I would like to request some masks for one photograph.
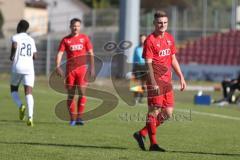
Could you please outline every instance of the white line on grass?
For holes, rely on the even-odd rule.
[[[195,85],[188,85],[186,89],[186,91],[214,91],[215,89],[215,87],[213,86],[209,86]],[[180,85],[173,85],[173,88],[176,90],[180,90]]]
[[[194,114],[206,116],[214,117],[221,118],[225,119],[236,120],[240,121],[240,118],[231,116],[224,115],[212,113],[208,113],[204,112],[192,111],[191,109],[191,111],[184,109],[176,109],[176,111],[184,112],[185,113],[189,113],[190,112]]]
[[[57,92],[56,90],[52,89],[49,87],[50,89],[49,90],[38,88],[33,88],[33,95],[34,93],[43,94],[49,94],[60,95],[67,96],[67,93],[65,93]],[[0,88],[5,88],[5,89],[10,87],[5,85],[0,85]],[[88,99],[95,100],[99,100],[99,99],[92,97],[87,97]],[[21,90],[23,86],[21,85],[19,90]],[[21,91],[20,92],[21,94]]]
[[[224,115],[212,113],[208,113],[204,112],[192,111],[191,109],[191,111],[184,109],[174,109],[177,111],[187,113],[191,112],[191,113],[199,115],[214,117],[221,118],[225,119],[234,120],[240,121],[240,118],[231,116]],[[39,88],[37,89],[33,92],[42,93],[49,93],[49,91],[43,89],[39,89]],[[4,85],[0,85],[1,88],[8,88]],[[61,93],[55,91],[55,92],[55,93],[59,94],[63,94],[63,95],[65,94]],[[95,98],[87,97],[90,99],[94,99]],[[53,92],[54,92],[54,90],[52,90]]]

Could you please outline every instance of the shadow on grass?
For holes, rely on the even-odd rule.
[[[51,143],[47,143],[31,142],[6,142],[0,141],[0,144],[2,144],[17,145],[15,144],[24,145],[39,146],[61,147],[79,148],[88,148],[103,149],[110,149],[123,150],[127,150],[127,148],[120,147],[110,146],[101,146],[89,145],[85,145],[69,144],[61,144]]]
[[[240,154],[234,153],[214,153],[208,152],[194,151],[173,151],[169,150],[166,152],[173,153],[188,154],[192,154],[207,155],[222,156],[227,156],[232,157],[230,156],[235,157],[240,157]]]
[[[8,123],[6,122],[15,123],[21,123],[26,121],[16,120],[0,120],[0,122],[1,122],[5,123],[3,122]]]
[[[39,124],[44,124],[55,125],[60,124],[61,125],[65,125],[69,123],[65,121],[48,122],[46,121],[34,121],[34,123]],[[0,120],[0,125],[2,121],[2,123],[26,123],[26,120],[20,121],[22,120]]]

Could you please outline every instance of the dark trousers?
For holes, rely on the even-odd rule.
[[[230,81],[224,81],[222,82],[223,94],[224,100],[228,101],[228,102],[232,103],[232,97],[235,91],[235,90],[239,89],[240,91],[240,84],[238,82]]]

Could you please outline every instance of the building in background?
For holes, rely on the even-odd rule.
[[[41,0],[29,0],[25,2],[24,17],[24,19],[28,20],[31,25],[30,32],[31,32],[33,36],[42,35],[46,34],[48,31],[48,15],[47,4],[45,1]]]
[[[195,1],[183,0],[160,1],[152,0],[141,0],[140,23],[140,33],[148,34],[152,32],[153,28],[152,22],[154,13],[156,9],[162,9],[168,13],[169,17],[169,31],[174,35],[179,51],[179,60],[182,65],[183,72],[186,74],[186,78],[190,80],[218,80],[223,79],[226,75],[230,78],[240,71],[240,64],[235,55],[239,56],[239,43],[229,50],[227,49],[230,44],[232,38],[228,39],[225,35],[226,39],[219,41],[212,41],[220,44],[221,47],[201,45],[203,48],[197,49],[191,45],[188,48],[188,45],[197,42],[202,39],[207,39],[216,34],[229,33],[233,33],[240,25],[240,14],[239,10],[240,0],[223,0],[219,1],[203,0],[193,0]],[[57,51],[60,38],[69,32],[69,20],[75,16],[83,20],[83,32],[90,36],[93,43],[95,55],[99,57],[104,63],[101,71],[98,76],[109,77],[112,71],[111,66],[122,67],[113,62],[111,56],[121,52],[116,49],[110,52],[104,49],[106,42],[116,42],[118,47],[119,41],[119,26],[121,14],[118,5],[102,8],[91,9],[92,5],[86,6],[83,1],[91,3],[94,1],[84,0],[44,0],[47,8],[38,5],[43,0],[33,0],[29,1],[23,0],[0,0],[0,9],[4,15],[4,28],[5,38],[0,38],[0,72],[8,72],[10,67],[8,62],[10,45],[9,40],[11,34],[16,32],[17,21],[27,15],[31,16],[38,12],[38,8],[48,14],[48,18],[44,22],[50,32],[43,36],[35,37],[39,53],[40,53],[36,62],[35,67],[36,74],[47,74],[55,68],[54,59]],[[208,54],[217,53],[219,58],[204,56],[200,56],[205,49]],[[224,63],[220,62],[197,62],[204,58],[211,60],[224,60]],[[32,17],[31,23],[41,23],[38,21],[34,22],[36,15]],[[234,39],[238,42],[240,35],[237,35]],[[198,58],[194,62],[190,57]],[[36,27],[34,32],[38,33]],[[226,59],[228,64],[224,64]],[[119,73],[118,69],[115,73]],[[221,43],[224,41],[228,43]],[[184,48],[185,52],[182,51]]]
[[[23,18],[24,8],[25,7],[24,0],[10,0],[12,1],[6,0],[1,0],[0,7],[1,10],[4,18],[3,33],[6,36],[10,35],[16,32],[16,26],[18,22],[16,21]]]
[[[48,29],[48,15],[47,4],[45,1],[41,0],[1,0],[0,3],[0,8],[2,12],[4,20],[3,30],[3,34],[7,37],[15,33],[16,31],[16,26],[18,22],[20,19],[24,19],[28,20],[31,25],[30,26],[29,33],[34,32],[34,35],[42,35],[47,33]]]
[[[83,16],[91,11],[91,8],[89,7],[80,0],[44,0],[48,3],[49,21],[49,30],[52,32],[68,32],[69,28],[68,24],[70,20],[71,19],[75,17],[82,19],[83,19]]]

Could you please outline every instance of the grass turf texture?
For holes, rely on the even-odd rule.
[[[204,106],[196,106],[192,104],[194,92],[176,92],[176,106],[175,117],[158,128],[157,139],[160,145],[168,151],[166,153],[146,152],[140,151],[135,141],[131,136],[134,132],[144,126],[145,115],[147,108],[145,104],[133,107],[127,106],[121,99],[117,108],[113,111],[101,117],[88,122],[83,126],[70,127],[68,122],[62,121],[57,118],[54,111],[55,105],[61,100],[66,98],[66,96],[58,93],[49,88],[46,80],[42,77],[38,77],[34,91],[35,104],[34,121],[35,125],[33,128],[27,127],[26,122],[22,122],[18,120],[18,111],[10,96],[8,82],[8,76],[0,77],[0,88],[0,160],[24,160],[28,159],[35,160],[60,160],[64,159],[73,160],[79,159],[88,160],[100,159],[107,160],[149,160],[162,159],[167,160],[178,159],[185,160],[200,159],[204,160],[209,159],[227,160],[234,159],[240,159],[240,120],[233,120],[231,117],[239,117],[240,113],[240,107],[234,105],[221,107],[213,106],[208,107]],[[87,103],[87,108],[96,107],[100,101],[91,98]],[[230,118],[224,118],[197,114],[200,112],[229,116]],[[220,96],[220,93],[210,93],[215,97]],[[23,91],[21,87],[21,96],[24,100]],[[148,139],[145,144],[148,149],[149,144]]]

